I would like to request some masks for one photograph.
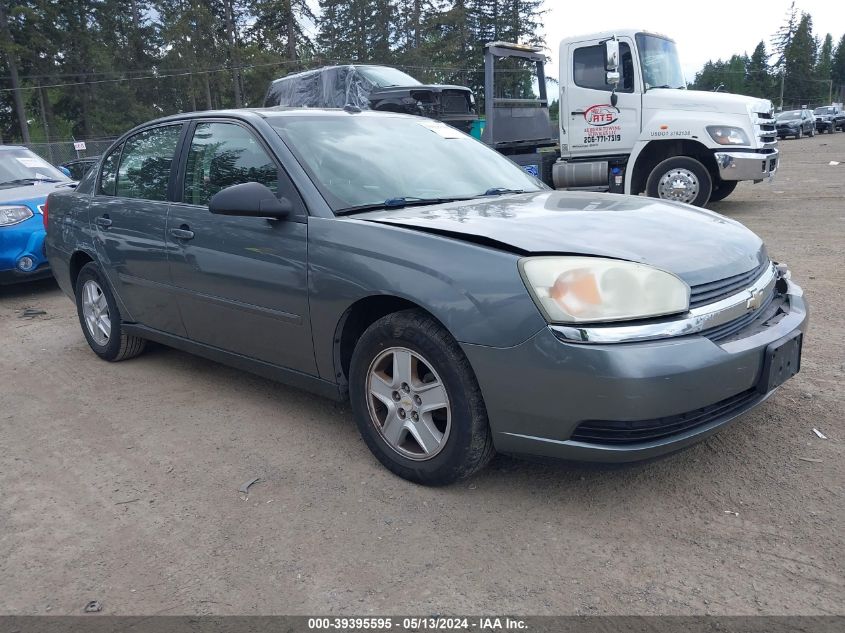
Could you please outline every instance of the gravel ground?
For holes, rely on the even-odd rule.
[[[107,614],[431,614],[436,613],[617,614],[842,614],[845,602],[843,412],[845,365],[845,133],[782,142],[782,168],[773,184],[744,185],[714,209],[748,225],[767,241],[772,258],[788,262],[809,298],[813,316],[800,374],[757,410],[702,444],[663,461],[615,469],[526,462],[499,456],[487,471],[468,482],[444,489],[425,489],[394,477],[372,458],[353,426],[349,408],[161,346],[132,361],[108,366],[86,347],[73,305],[51,281],[0,290],[0,614],[73,614],[95,598]],[[254,477],[261,477],[244,500],[237,487]],[[44,309],[47,315],[22,318],[27,307]],[[830,439],[817,438],[814,426]]]

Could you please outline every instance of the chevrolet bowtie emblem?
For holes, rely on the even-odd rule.
[[[746,304],[747,310],[754,310],[758,308],[762,305],[763,299],[763,292],[759,290],[751,293],[751,296],[747,299]]]

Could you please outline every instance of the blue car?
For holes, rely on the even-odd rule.
[[[15,146],[0,146],[0,285],[47,277],[51,275],[43,244],[45,235],[44,209],[47,196],[58,190],[75,187],[75,183],[61,171],[25,147]]]

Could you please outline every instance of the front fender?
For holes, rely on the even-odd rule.
[[[412,229],[353,219],[324,219],[311,217],[308,223],[308,277],[310,309],[315,355],[320,376],[330,378],[334,376],[334,339],[338,324],[351,305],[363,298],[374,295],[383,295],[401,298],[420,306],[440,321],[459,342],[494,347],[510,347],[523,342],[547,325],[530,297],[518,272],[518,254]]]

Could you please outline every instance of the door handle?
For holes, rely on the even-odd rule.
[[[187,240],[191,240],[194,236],[194,232],[190,230],[187,225],[183,225],[179,228],[171,228],[169,232],[174,237],[178,239]]]
[[[571,112],[571,116],[582,115],[586,112],[582,110],[577,110],[579,111],[573,111]]]
[[[112,221],[107,214],[95,219],[95,223],[100,227],[106,229],[112,225]]]

